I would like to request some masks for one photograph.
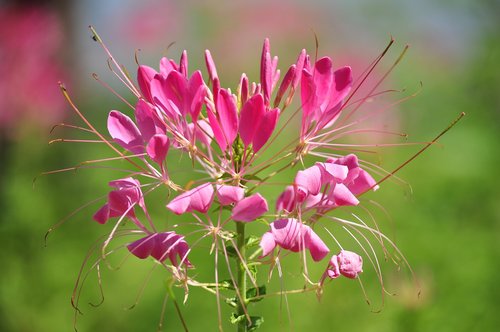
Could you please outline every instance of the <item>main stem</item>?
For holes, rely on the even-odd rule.
[[[243,261],[238,261],[237,265],[238,271],[238,291],[242,300],[238,301],[237,312],[238,317],[245,315],[246,296],[247,284],[247,278],[244,263]],[[247,259],[246,258],[245,239],[245,222],[236,222],[237,242],[238,250],[243,260]],[[238,324],[238,332],[247,332],[247,321],[246,316],[244,320],[243,318]]]

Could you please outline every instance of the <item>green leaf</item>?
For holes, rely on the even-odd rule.
[[[232,313],[230,317],[230,322],[235,325],[240,323],[241,322],[245,321],[247,324],[247,331],[249,332],[257,330],[263,323],[264,322],[264,318],[260,316],[250,316],[250,321],[252,322],[248,324],[248,323],[247,319],[245,315],[239,315],[239,317],[236,313]]]
[[[248,328],[247,331],[249,332],[257,330],[264,322],[264,318],[261,316],[250,316],[251,324]]]
[[[234,246],[227,246],[226,249],[226,251],[229,257],[237,257],[235,258],[239,257],[237,252]]]
[[[246,319],[245,315],[239,315],[239,317],[236,313],[232,313],[230,317],[230,322],[235,325],[242,321]]]
[[[261,237],[255,236],[256,235],[252,235],[248,237],[247,236],[245,243],[246,247],[249,248],[256,246],[260,244]]]
[[[257,288],[253,287],[254,288],[249,288],[246,292],[246,297],[248,302],[257,302],[262,300],[264,298],[260,297],[256,297],[258,296],[262,296],[266,294],[266,287],[267,286],[263,285]]]

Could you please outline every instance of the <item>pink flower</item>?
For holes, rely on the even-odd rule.
[[[122,179],[109,182],[110,186],[117,189],[112,191],[108,194],[108,202],[95,213],[93,219],[99,223],[103,224],[107,222],[109,218],[126,216],[135,219],[134,206],[138,205],[146,212],[145,204],[139,181],[131,177]]]
[[[350,67],[344,67],[333,71],[332,60],[328,57],[319,58],[312,68],[307,56],[302,74],[301,82],[302,124],[300,136],[303,140],[319,131],[332,125],[338,117],[342,109],[342,100],[349,94],[352,84],[352,75]]]
[[[327,276],[332,279],[334,279],[342,275],[348,278],[355,279],[362,271],[362,263],[363,265],[362,257],[353,252],[349,251],[341,250],[338,255],[333,255],[330,260],[326,271],[323,279]]]
[[[128,245],[127,248],[132,254],[141,259],[144,259],[150,256],[163,263],[168,258],[172,264],[178,268],[180,263],[181,263],[188,267],[193,266],[187,258],[187,255],[189,251],[189,247],[183,236],[179,235],[174,232],[166,232],[162,233],[154,233],[138,240]],[[177,261],[179,257],[181,261]]]
[[[261,239],[260,246],[262,249],[262,256],[267,256],[273,251],[276,246],[280,246],[281,248],[295,252],[299,252],[305,249],[308,249],[314,261],[320,261],[329,253],[329,249],[317,234],[308,226],[292,218],[280,219],[275,221],[270,224],[271,230],[265,233]]]

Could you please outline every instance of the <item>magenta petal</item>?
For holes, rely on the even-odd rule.
[[[204,102],[207,88],[203,80],[201,72],[197,69],[192,75],[188,83],[188,88],[190,101],[189,110],[193,122],[197,120]]]
[[[207,50],[205,52],[205,60],[209,75],[210,82],[211,81],[213,81],[218,78],[216,67],[210,52],[211,51]]]
[[[266,112],[255,135],[253,139],[253,148],[255,152],[258,152],[267,142],[271,136],[276,126],[279,117],[280,111],[278,108],[276,108],[267,112]]]
[[[176,105],[182,115],[185,116],[190,111],[189,109],[190,105],[188,105],[188,82],[185,76],[180,73],[176,71],[172,71],[168,76],[163,86],[166,98],[170,101],[175,105]]]
[[[155,110],[146,102],[141,98],[136,105],[135,112],[136,122],[141,134],[144,141],[147,142],[156,134],[163,134],[166,132],[166,128],[159,118],[159,117]]]
[[[328,108],[333,108],[343,100],[349,93],[351,89],[353,79],[352,75],[352,71],[350,67],[346,66],[339,69],[334,72],[334,84],[333,84],[330,92],[331,98],[329,102]]]
[[[268,211],[268,207],[267,202],[261,195],[257,193],[246,198],[238,202],[233,209],[231,218],[236,221],[247,222],[253,221],[257,218],[261,216]]]
[[[132,120],[127,116],[117,111],[111,111],[108,117],[107,126],[110,134],[113,139],[121,146],[131,152],[135,154],[139,154],[144,152],[143,140],[141,135],[138,129]]]
[[[344,184],[340,183],[337,183],[333,189],[332,193],[335,204],[339,206],[355,206],[359,204],[359,200],[354,195]]]
[[[277,244],[283,248],[295,252],[299,252],[305,248],[303,224],[292,218],[286,219],[280,219],[275,221],[271,223],[271,232]]]
[[[93,219],[99,223],[101,224],[105,224],[110,217],[110,214],[109,205],[106,203],[94,214]]]
[[[317,163],[321,170],[322,182],[324,183],[332,181],[335,181],[340,182],[346,179],[349,170],[348,170],[347,166],[340,165],[331,163]]]
[[[253,96],[244,104],[240,114],[240,121],[239,130],[240,136],[244,144],[248,147],[252,142],[254,138],[256,131],[259,130],[260,132],[260,124],[265,114],[264,100],[261,94],[258,94]]]
[[[281,101],[285,93],[288,89],[292,83],[296,75],[296,66],[295,64],[291,66],[290,67],[286,73],[279,87],[274,103],[274,107],[277,107]]]
[[[260,244],[259,244],[262,250],[262,254],[261,257],[267,256],[267,255],[273,251],[276,246],[276,242],[275,242],[273,234],[270,232],[266,232],[262,237]]]
[[[176,197],[169,203],[168,203],[166,207],[174,213],[178,215],[182,214],[188,211],[189,206],[190,208],[191,199],[191,195],[188,192],[181,194]]]
[[[319,166],[315,165],[304,170],[298,172],[295,179],[295,183],[299,189],[305,190],[305,194],[317,195],[320,191],[322,183],[321,182],[321,171]]]
[[[139,86],[139,87],[145,99],[150,102],[153,102],[151,92],[151,82],[156,74],[157,74],[156,70],[148,66],[142,65],[138,66],[137,79]]]
[[[144,259],[148,257],[151,253],[154,248],[156,243],[155,238],[156,234],[153,234],[138,240],[128,245],[127,248],[132,254],[141,259]]]
[[[160,165],[162,165],[167,155],[170,146],[170,142],[167,136],[162,134],[152,136],[146,148],[147,153],[150,158],[154,161]]]
[[[277,201],[276,205],[276,209],[278,212],[283,211],[290,212],[294,210],[297,203],[296,201],[295,194],[295,190],[293,186],[287,186],[285,189],[278,198]]]
[[[206,213],[210,207],[212,203],[214,196],[214,189],[211,183],[205,183],[189,191],[191,194],[191,207],[192,209],[202,213]]]
[[[182,194],[173,199],[166,207],[176,214],[182,214],[186,212],[190,212],[193,210],[203,213],[207,212],[213,200],[213,196],[214,192],[213,186],[209,183],[205,183]]]
[[[359,173],[355,180],[350,184],[348,184],[348,188],[354,195],[358,195],[363,193],[368,190],[373,189],[374,191],[378,189],[380,187],[379,186],[375,184],[377,183],[370,174],[368,174],[365,170],[361,169],[360,169]]]
[[[314,72],[313,77],[315,89],[315,95],[316,99],[315,104],[323,111],[327,106],[327,104],[330,98],[330,89],[332,85],[333,77],[333,73],[332,60],[328,57],[323,57],[317,61],[314,67]]]
[[[338,278],[340,275],[340,271],[338,261],[338,257],[337,255],[333,255],[330,260],[329,263],[327,270],[327,272],[328,276],[332,279]]]
[[[185,77],[189,76],[188,75],[188,61],[187,52],[188,51],[184,50],[181,55],[181,57],[179,63],[179,72]]]
[[[301,85],[301,103],[303,116],[302,119],[303,127],[304,125],[306,130],[308,126],[307,120],[311,114],[314,114],[315,108],[315,88],[313,80],[313,75],[304,68],[302,72]]]
[[[363,262],[362,257],[355,253],[354,252],[342,250],[337,256],[338,263],[340,272],[345,277],[353,279],[357,277],[363,270],[362,269]]]
[[[220,204],[224,206],[227,205],[239,202],[240,201],[244,198],[244,189],[240,187],[235,186],[223,185],[217,185],[217,196]]]
[[[207,105],[207,113],[209,121],[210,126],[213,134],[213,136],[222,151],[226,151],[228,145],[221,127],[213,111],[209,105]]]
[[[163,57],[160,61],[160,71],[161,75],[165,78],[169,75],[171,71],[177,71],[179,70],[178,66],[175,62],[174,60]]]
[[[181,115],[181,112],[178,105],[174,101],[170,100],[166,93],[167,88],[166,87],[168,83],[164,77],[158,75],[151,81],[151,91],[154,102],[165,114],[169,119],[177,119],[177,117]],[[179,102],[177,97],[176,102]]]
[[[307,246],[314,261],[319,261],[323,259],[329,252],[330,250],[317,234],[308,226],[302,226],[308,228],[308,236],[306,239],[306,246]]]
[[[238,131],[238,118],[237,107],[233,95],[224,89],[220,89],[216,104],[217,113],[220,123],[221,128],[227,145],[231,146],[235,139],[237,135]]]

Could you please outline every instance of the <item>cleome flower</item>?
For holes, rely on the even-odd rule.
[[[94,135],[118,156],[92,162],[123,162],[132,168],[127,177],[108,183],[112,187],[103,206],[94,215],[94,220],[101,224],[110,224],[110,219],[116,219],[101,248],[102,253],[93,266],[98,266],[109,255],[119,251],[107,248],[120,236],[143,236],[127,243],[128,253],[140,259],[152,258],[163,266],[170,279],[169,287],[181,286],[187,299],[189,287],[199,287],[215,295],[220,329],[224,329],[220,303],[227,302],[234,310],[230,320],[242,331],[253,331],[261,325],[262,318],[250,315],[248,304],[268,297],[259,273],[262,269],[279,267],[284,259],[296,259],[304,276],[305,286],[299,291],[323,291],[326,279],[335,279],[341,276],[359,280],[365,259],[377,273],[382,295],[385,291],[376,245],[385,256],[397,261],[392,252],[405,262],[404,256],[376,224],[371,226],[356,214],[351,212],[352,219],[341,217],[342,208],[363,206],[363,194],[378,189],[380,184],[397,171],[387,172],[376,165],[361,160],[350,150],[335,144],[345,134],[370,131],[366,128],[356,129],[363,121],[347,122],[361,108],[387,75],[366,95],[354,102],[350,101],[393,42],[355,83],[351,67],[334,68],[332,59],[324,56],[313,62],[305,50],[300,51],[296,61],[289,66],[281,80],[277,57],[271,56],[269,39],[265,39],[261,54],[259,81],[253,82],[243,73],[235,92],[223,86],[210,51],[205,51],[206,79],[201,69],[189,73],[187,51],[182,52],[179,62],[163,57],[159,62],[159,70],[145,65],[138,65],[136,83],[125,73],[92,27],[95,38],[109,56],[117,74],[136,99],[130,115],[113,109],[107,119],[108,136],[98,132],[75,106],[64,88],[63,93],[87,127],[72,126]],[[159,229],[145,208],[147,204],[163,204],[170,219],[179,221]],[[203,268],[205,261],[189,254],[194,250],[213,259],[214,281],[198,280],[193,270]],[[321,276],[309,272],[307,265],[320,263],[331,253],[331,249],[340,253],[331,256]],[[150,191],[166,187],[169,195],[162,201],[147,199]],[[352,240],[345,251],[336,237],[343,230]],[[284,127],[293,124],[296,119],[300,124],[293,137],[285,135]],[[272,180],[292,168],[295,176],[279,183]],[[293,105],[296,92],[301,93],[295,111],[284,111]],[[188,183],[176,174],[187,171],[191,176]],[[269,213],[268,202],[276,201],[276,213]],[[178,162],[186,154],[191,162],[189,166]],[[274,295],[287,295],[298,290],[282,290]],[[221,273],[230,275],[230,281],[220,281]],[[282,193],[274,198],[268,186]],[[128,228],[117,229],[128,221],[132,221]],[[78,297],[73,302],[78,311]],[[166,296],[173,294],[170,288]]]

